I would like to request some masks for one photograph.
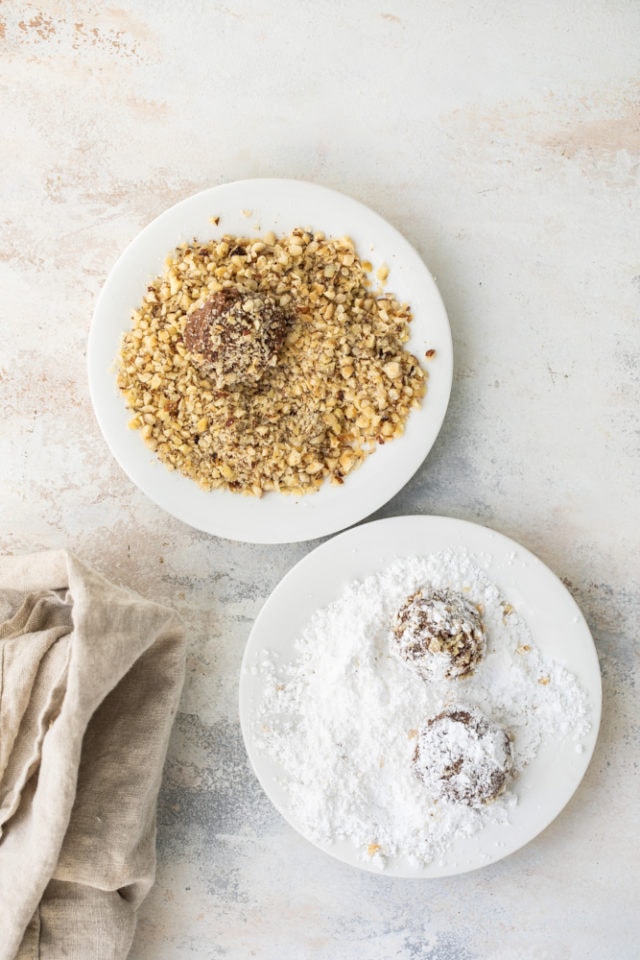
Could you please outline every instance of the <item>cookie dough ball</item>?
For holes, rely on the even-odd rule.
[[[397,614],[393,628],[391,644],[392,650],[424,679],[440,677],[451,679],[471,674],[482,658],[485,647],[484,627],[477,606],[461,594],[445,590],[425,593],[421,589],[407,598]]]
[[[497,798],[504,790],[513,772],[513,750],[511,738],[506,730],[474,707],[456,706],[447,709],[427,721],[419,732],[413,759],[415,772],[425,785],[433,799],[476,807],[489,803]]]
[[[286,337],[289,316],[272,297],[264,294],[243,292],[236,288],[225,288],[214,294],[202,307],[193,311],[187,318],[184,334],[184,341],[193,363],[220,389],[242,385],[253,386],[259,382],[268,367],[275,365],[279,351]]]

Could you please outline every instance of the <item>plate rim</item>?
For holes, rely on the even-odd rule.
[[[287,571],[269,594],[255,619],[245,645],[239,677],[238,704],[242,738],[251,769],[267,797],[289,827],[319,850],[336,860],[361,870],[381,876],[409,879],[435,879],[467,873],[488,866],[516,853],[543,833],[562,812],[580,787],[591,762],[598,740],[602,716],[602,679],[597,649],[590,629],[578,604],[558,575],[533,552],[512,538],[484,524],[453,517],[423,514],[406,514],[367,522],[338,534],[310,550]],[[333,845],[319,841],[309,835],[274,793],[273,785],[265,782],[260,773],[261,767],[260,752],[253,742],[251,730],[250,677],[251,660],[257,652],[254,648],[265,618],[271,616],[273,608],[286,593],[292,581],[300,589],[299,581],[309,567],[317,566],[324,556],[330,557],[362,538],[375,541],[377,534],[389,529],[418,526],[428,533],[428,528],[447,527],[464,538],[470,533],[518,554],[518,563],[524,571],[530,566],[549,581],[572,613],[584,639],[588,640],[583,672],[589,674],[587,689],[590,730],[584,739],[587,745],[577,757],[575,774],[569,787],[524,840],[513,846],[496,850],[495,855],[461,868],[455,863],[439,868],[432,863],[423,868],[406,865],[399,867],[392,865],[382,869],[359,859],[355,848],[344,855],[346,843]],[[335,586],[333,598],[337,598],[348,582],[366,577],[374,570],[382,570],[391,563],[390,554],[372,562],[369,551],[366,567],[359,577],[340,573],[341,587]],[[423,555],[448,549],[465,548],[463,543],[424,551]],[[314,604],[303,621],[307,622],[311,612],[324,606],[331,600]],[[297,635],[292,627],[291,644]],[[479,834],[492,829],[490,825]],[[466,840],[473,841],[476,834]]]
[[[367,518],[391,500],[422,466],[442,429],[450,401],[453,379],[453,340],[447,311],[433,274],[410,241],[375,210],[347,194],[310,181],[271,177],[235,180],[208,187],[181,200],[161,212],[129,241],[110,269],[96,300],[87,340],[87,370],[92,407],[101,432],[111,454],[132,483],[161,509],[199,531],[239,542],[268,544],[291,543],[327,537]],[[114,367],[120,338],[130,325],[130,315],[136,301],[116,309],[132,270],[140,278],[137,286],[140,296],[151,273],[141,262],[150,256],[147,247],[157,246],[156,269],[183,237],[173,222],[186,215],[192,221],[206,208],[209,215],[219,199],[232,204],[236,195],[252,190],[265,193],[263,203],[269,204],[272,191],[297,191],[311,205],[318,205],[321,197],[332,198],[335,207],[329,215],[335,219],[337,210],[343,208],[355,227],[392,238],[406,258],[405,280],[413,281],[420,303],[427,303],[430,313],[409,330],[412,338],[425,337],[431,324],[438,341],[438,357],[428,369],[431,385],[420,409],[410,411],[404,435],[385,445],[409,464],[396,475],[390,455],[381,447],[377,463],[372,454],[350,476],[340,489],[325,483],[320,491],[302,496],[268,493],[260,500],[222,490],[209,492],[218,499],[212,502],[193,480],[171,473],[144,445],[137,432],[126,429],[130,414],[116,385]],[[270,520],[267,498],[280,498],[274,509],[285,521]],[[240,526],[227,518],[230,512],[245,514],[248,518]],[[195,519],[192,501],[195,497],[204,511],[204,519]],[[224,213],[219,227],[211,226],[210,237],[225,233]],[[163,230],[174,231],[172,244],[161,239]],[[352,214],[355,210],[364,219],[362,227]],[[252,234],[250,218],[245,223],[246,234]],[[395,292],[393,278],[387,284],[388,291]],[[272,227],[266,222],[255,235]],[[365,470],[366,482],[356,478]],[[282,506],[285,499],[296,506]],[[407,348],[415,352],[410,339]]]

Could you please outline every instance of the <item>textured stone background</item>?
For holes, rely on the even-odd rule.
[[[638,675],[640,202],[639,179],[640,6],[628,0],[478,2],[230,0],[5,3],[0,4],[1,163],[0,546],[7,553],[66,545],[109,577],[178,609],[190,636],[187,680],[161,795],[158,882],[142,910],[132,960],[211,958],[278,960],[556,960],[637,957],[640,928],[637,911],[638,727],[635,682]],[[567,584],[588,618],[601,659],[605,697],[601,737],[585,780],[565,811],[539,838],[503,862],[460,878],[416,883],[359,873],[324,856],[291,831],[269,804],[247,765],[238,725],[237,690],[240,659],[253,619],[279,578],[315,544],[270,547],[231,543],[198,533],[161,512],[133,487],[108,453],[92,414],[85,371],[87,337],[97,293],[118,254],[141,228],[169,205],[210,185],[257,175],[302,178],[347,192],[388,218],[415,245],[435,275],[450,315],[457,367],[450,408],[439,440],[418,474],[377,516],[430,512],[489,524],[535,551]]]

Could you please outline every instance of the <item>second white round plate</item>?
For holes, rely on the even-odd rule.
[[[531,763],[518,775],[514,787],[518,802],[509,811],[509,823],[489,823],[476,834],[455,838],[443,857],[423,866],[407,857],[390,858],[384,870],[385,875],[419,878],[447,876],[479,868],[513,853],[535,837],[556,818],[576,790],[588,767],[597,740],[601,709],[601,679],[597,655],[590,631],[579,609],[564,585],[541,561],[523,547],[495,531],[467,522],[443,517],[411,516],[371,522],[340,534],[312,551],[283,578],[263,607],[253,626],[245,651],[240,680],[240,719],[247,752],[259,781],[276,808],[296,830],[329,855],[357,867],[378,872],[378,867],[363,860],[362,851],[346,839],[330,843],[316,840],[298,819],[282,768],[260,744],[261,707],[265,698],[264,657],[274,657],[288,676],[288,666],[297,662],[296,642],[314,614],[338,599],[347,585],[383,571],[396,559],[429,556],[464,550],[527,624],[533,642],[542,655],[572,674],[584,695],[586,706],[585,728],[578,745],[569,735],[543,744]]]
[[[424,263],[406,239],[379,215],[353,199],[329,189],[305,182],[277,179],[259,179],[233,182],[206,190],[172,207],[146,227],[123,253],[107,279],[96,306],[88,344],[88,373],[92,400],[97,418],[110,450],[130,478],[154,503],[199,530],[234,540],[261,543],[295,542],[328,535],[360,521],[387,502],[412,476],[428,454],[440,430],[448,404],[452,379],[452,344],[447,315],[435,283]],[[123,334],[129,329],[132,310],[140,303],[149,282],[162,272],[165,258],[182,242],[206,241],[225,234],[256,237],[270,230],[280,235],[298,226],[321,230],[328,236],[351,236],[360,255],[372,263],[374,272],[385,263],[390,268],[387,289],[412,307],[413,318],[407,349],[422,359],[428,349],[436,352],[428,367],[428,392],[420,409],[411,412],[403,436],[379,448],[340,486],[325,485],[316,493],[299,496],[270,493],[260,499],[221,491],[204,492],[190,479],[167,470],[148,450],[138,433],[126,427],[130,416],[116,383],[115,364]]]

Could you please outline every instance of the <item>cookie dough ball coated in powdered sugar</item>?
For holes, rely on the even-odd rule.
[[[495,800],[504,790],[513,770],[513,751],[511,739],[507,731],[474,707],[455,706],[447,709],[427,721],[419,732],[413,759],[415,771],[433,798],[473,806],[480,806]]]
[[[426,680],[438,675],[450,679],[469,675],[481,660],[485,646],[484,628],[478,607],[461,594],[446,590],[426,592],[420,590],[408,597],[398,612],[394,623],[391,644],[392,651]]]

